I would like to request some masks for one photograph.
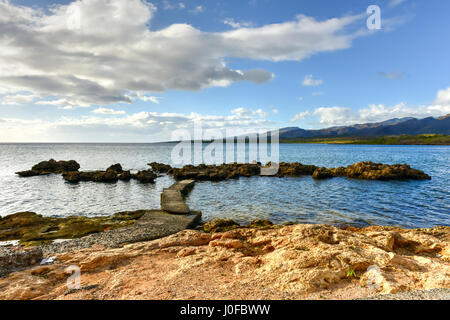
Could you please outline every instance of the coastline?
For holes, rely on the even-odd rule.
[[[226,299],[286,299],[291,300],[314,299],[358,299],[410,291],[450,288],[450,227],[409,230],[391,227],[346,228],[342,229],[325,225],[298,225],[288,226],[268,226],[261,228],[242,227],[229,231],[208,233],[197,230],[185,230],[159,239],[128,244],[118,248],[110,248],[97,244],[81,249],[55,254],[54,263],[47,265],[32,265],[18,270],[0,279],[0,299]],[[67,277],[66,268],[73,265],[81,267],[81,289],[68,291],[66,284]],[[47,258],[54,253],[47,252]]]
[[[196,182],[186,178],[217,180],[219,173],[225,179],[257,174],[262,167],[258,164],[219,166],[202,166],[176,169],[163,164],[153,163],[149,165],[158,173],[165,172],[174,175],[176,182],[161,194],[161,209],[117,214],[131,222],[116,228],[107,228],[103,231],[85,235],[77,239],[44,244],[38,247],[22,248],[13,245],[8,248],[0,248],[0,270],[3,276],[0,280],[0,299],[238,299],[296,300],[309,299],[363,299],[376,296],[421,290],[450,289],[450,226],[425,229],[409,229],[375,226],[362,228],[307,224],[274,225],[268,220],[255,220],[245,227],[226,219],[209,220],[200,227],[201,213],[190,209],[184,200]],[[318,178],[327,178],[327,169],[332,174],[342,174],[333,169],[319,168],[285,163],[280,166],[281,174],[298,175],[316,173]],[[81,274],[79,289],[67,288],[68,268],[76,266]],[[367,178],[383,176],[373,175],[380,165],[363,163],[355,168],[366,168]],[[404,174],[409,170],[412,178],[427,178],[426,174],[405,166],[397,169]],[[390,177],[395,177],[397,167],[387,167]],[[235,174],[223,174],[230,169],[237,170]],[[355,166],[349,166],[347,174],[351,175]],[[46,226],[45,234],[56,230]],[[30,239],[32,244],[42,236]],[[0,221],[5,223],[10,217],[4,217]],[[18,225],[12,220],[12,226]]]

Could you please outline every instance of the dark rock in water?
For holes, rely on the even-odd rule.
[[[94,174],[93,179],[94,182],[107,182],[105,183],[112,182],[116,182],[119,180],[118,175],[116,171],[109,170],[105,172],[96,172],[98,173]]]
[[[123,172],[123,170],[121,164],[117,163],[119,164],[115,164],[106,169],[106,171],[114,171],[119,174]]]
[[[330,170],[324,167],[322,168],[317,168],[314,172],[312,176],[312,178],[317,179],[326,179],[333,178],[334,176],[332,172],[330,172]]]
[[[289,163],[281,162],[279,165],[279,169],[277,175],[279,177],[298,177],[306,175],[312,175],[317,168],[316,166],[312,165],[304,165],[300,163]],[[267,164],[270,166],[271,164],[272,163]]]
[[[432,178],[422,171],[412,168],[406,164],[400,164],[388,165],[379,163],[367,162],[359,162],[347,167],[346,170],[346,176],[350,178],[362,179],[371,180],[428,180]]]
[[[40,162],[40,163],[32,167],[33,172],[34,171],[41,171],[46,172],[59,173],[71,171],[78,171],[80,167],[80,166],[77,162],[73,160],[67,161],[56,161],[53,159],[52,160]]]
[[[208,233],[221,232],[227,231],[238,228],[240,225],[234,221],[230,219],[217,219],[210,221],[206,222],[203,226],[203,230]]]
[[[29,170],[25,171],[17,172],[15,173],[22,177],[31,177],[41,175],[46,175],[51,173],[49,172],[43,173],[31,170]]]
[[[137,179],[139,182],[144,183],[153,183],[157,176],[153,171],[149,170],[142,170],[144,171],[140,171],[136,174],[131,176],[133,177],[131,178]]]
[[[6,275],[11,272],[16,270],[14,269],[26,267],[39,263],[43,258],[43,253],[42,249],[38,247],[26,248],[0,248],[0,277],[6,276]]]
[[[19,172],[15,173],[23,177],[29,177],[41,175],[47,175],[53,173],[61,173],[75,171],[79,170],[80,166],[77,162],[73,160],[67,161],[55,161],[53,158],[48,161],[44,161],[37,164],[33,166],[31,170]]]
[[[74,172],[68,172],[63,174],[63,176],[64,180],[65,180],[72,183],[76,183],[80,181],[81,179],[81,173],[76,171]]]
[[[86,182],[89,181],[101,183],[113,183],[119,180],[125,181],[129,181],[132,177],[130,171],[124,171],[119,163],[111,166],[105,171],[92,171],[80,172],[76,171],[68,172],[63,173],[63,178],[67,181],[72,183],[76,183],[82,181]]]
[[[131,179],[132,177],[130,172],[129,170],[127,171],[122,171],[122,173],[118,176],[119,180],[126,181],[132,180]]]
[[[153,162],[148,164],[150,166],[151,166],[154,171],[160,173],[165,173],[169,172],[172,168],[170,165]]]
[[[90,234],[127,226],[134,223],[138,219],[146,212],[124,212],[116,214],[110,217],[97,217],[93,218],[83,217],[71,217],[63,218],[47,217],[31,212],[22,212],[7,216],[0,219],[0,241],[19,240],[21,244],[28,246],[44,243],[57,239],[66,239],[79,238]]]

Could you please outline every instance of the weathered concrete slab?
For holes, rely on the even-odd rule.
[[[43,247],[44,254],[49,255],[56,253],[66,252],[90,247],[94,245],[99,245],[111,248],[115,248],[120,247],[126,244],[153,240],[168,236],[179,232],[183,230],[195,227],[201,220],[201,212],[192,212],[186,215],[175,215],[159,210],[149,210],[134,224],[128,227],[121,228],[94,234],[79,239],[75,239],[59,243],[54,243]]]
[[[192,180],[184,180],[174,184],[170,188],[164,189],[161,195],[161,209],[174,214],[189,214],[191,210],[185,202],[184,197],[193,187],[196,181]]]
[[[189,179],[191,180],[183,180],[178,182],[174,184],[170,187],[168,189],[172,190],[176,190],[181,192],[184,195],[188,194],[191,191],[195,184],[195,180]]]
[[[161,208],[166,211],[171,213],[178,214],[188,214],[190,211],[190,209],[184,201],[182,193],[178,190],[164,189],[161,195]]]

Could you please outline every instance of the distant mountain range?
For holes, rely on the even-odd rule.
[[[437,118],[430,117],[422,119],[418,119],[409,117],[400,119],[396,118],[381,122],[375,123],[358,124],[349,126],[332,127],[324,129],[314,130],[307,130],[296,127],[281,128],[279,132],[280,136],[280,140],[290,140],[297,139],[320,138],[345,137],[376,137],[381,136],[404,135],[435,134],[439,134],[450,135],[450,114]]]

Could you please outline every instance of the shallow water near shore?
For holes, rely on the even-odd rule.
[[[371,161],[391,164],[406,163],[431,175],[432,181],[362,181],[339,178],[315,182],[311,177],[290,178],[255,177],[216,183],[210,182],[198,182],[187,200],[191,209],[202,210],[204,220],[215,218],[231,218],[243,224],[257,218],[269,219],[277,223],[292,221],[308,223],[350,224],[363,226],[370,225],[392,225],[410,228],[450,225],[450,146],[392,146],[280,144],[280,161],[304,163],[330,167],[345,166],[360,161]],[[88,183],[68,184],[58,175],[24,178],[19,178],[14,172],[28,169],[38,162],[52,158],[59,160],[75,160],[81,164],[81,170],[103,170],[113,163],[121,163],[124,168],[135,171],[149,168],[146,164],[153,161],[171,164],[170,157],[174,144],[0,144],[0,216],[23,211],[32,211],[48,216],[59,216],[78,215],[89,216],[110,215],[120,211],[159,208],[160,191],[173,183],[173,179],[166,176],[158,178],[155,184],[141,184],[135,181],[110,184]]]

